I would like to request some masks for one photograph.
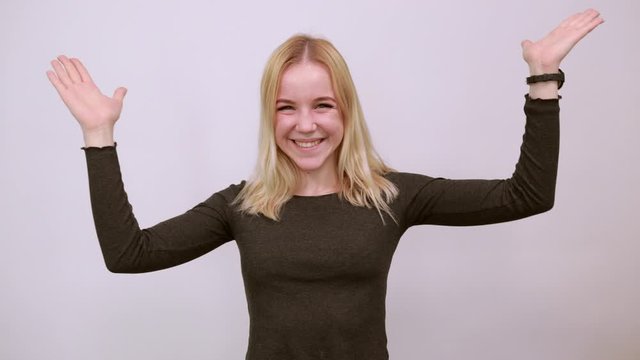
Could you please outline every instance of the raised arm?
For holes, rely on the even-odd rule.
[[[48,77],[81,127],[84,138],[92,209],[97,234],[107,268],[112,272],[131,273],[153,271],[177,265],[198,257],[232,239],[228,208],[236,192],[234,187],[218,193],[183,214],[146,229],[141,229],[134,215],[123,185],[113,134],[114,126],[120,115],[126,88],[118,88],[112,97],[104,96],[94,83],[88,72],[79,60],[61,56],[51,62],[55,71],[47,71]]]
[[[527,120],[519,159],[512,177],[504,180],[454,180],[411,174],[398,174],[396,180],[401,188],[401,195],[397,204],[399,212],[406,227],[418,224],[465,225],[487,224],[514,220],[550,210],[554,203],[559,141],[558,82],[542,82],[531,85],[524,108]],[[597,11],[590,9],[567,18],[554,30],[537,42],[526,40],[522,42],[523,57],[529,66],[531,76],[558,72],[561,62],[576,44],[603,21]]]
[[[400,195],[395,210],[400,216],[403,227],[407,228],[413,225],[426,224],[465,226],[497,223],[519,219],[546,211],[552,208],[554,202],[559,142],[559,110],[558,99],[532,99],[527,96],[524,108],[527,120],[518,162],[511,178],[491,180],[477,179],[453,179],[437,178],[416,174],[393,174],[400,189]]]

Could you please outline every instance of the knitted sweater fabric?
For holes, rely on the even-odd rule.
[[[335,194],[316,196],[293,196],[283,207],[279,222],[260,216],[241,213],[231,204],[245,183],[230,186],[214,194],[185,213],[142,230],[134,215],[122,181],[116,146],[84,148],[87,162],[92,210],[99,241],[107,267],[111,272],[130,273],[148,272],[176,266],[203,255],[234,239],[238,247],[250,321],[249,338],[246,360],[389,359],[385,326],[385,304],[388,274],[394,252],[403,233],[412,225],[429,224],[464,226],[497,223],[519,219],[549,210],[553,206],[557,170],[559,139],[559,100],[532,100],[527,95],[524,107],[526,122],[519,160],[511,178],[496,180],[455,180],[408,173],[394,172],[384,175],[399,188],[399,195],[389,204],[396,220],[371,208],[354,206]]]

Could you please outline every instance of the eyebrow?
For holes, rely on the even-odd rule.
[[[322,96],[324,97],[320,97],[316,98],[313,100],[314,102],[327,101],[337,102],[335,99],[329,96]],[[293,101],[288,99],[282,98],[276,100],[276,103],[287,103],[291,104],[296,103]]]

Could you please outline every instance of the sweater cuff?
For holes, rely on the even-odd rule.
[[[526,94],[525,95],[525,99],[528,101],[556,101],[562,99],[562,96],[560,95],[558,95],[558,98],[546,99],[542,99],[538,98],[536,99],[532,99],[528,93]]]
[[[79,149],[86,151],[84,152],[91,151],[100,151],[104,150],[115,149],[117,145],[117,142],[114,142],[114,145],[109,145],[101,147],[93,146],[86,147],[82,147]]]
[[[531,99],[528,94],[525,96],[526,100],[524,106],[524,110],[528,120],[530,115],[534,116],[536,118],[546,118],[550,116],[557,118],[560,111],[560,106],[559,102],[561,97],[549,99]]]

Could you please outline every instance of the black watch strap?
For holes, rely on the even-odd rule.
[[[539,83],[537,82],[558,81],[558,90],[562,87],[565,81],[565,76],[563,71],[559,69],[559,73],[544,74],[531,76],[526,78],[526,83],[528,84]]]

